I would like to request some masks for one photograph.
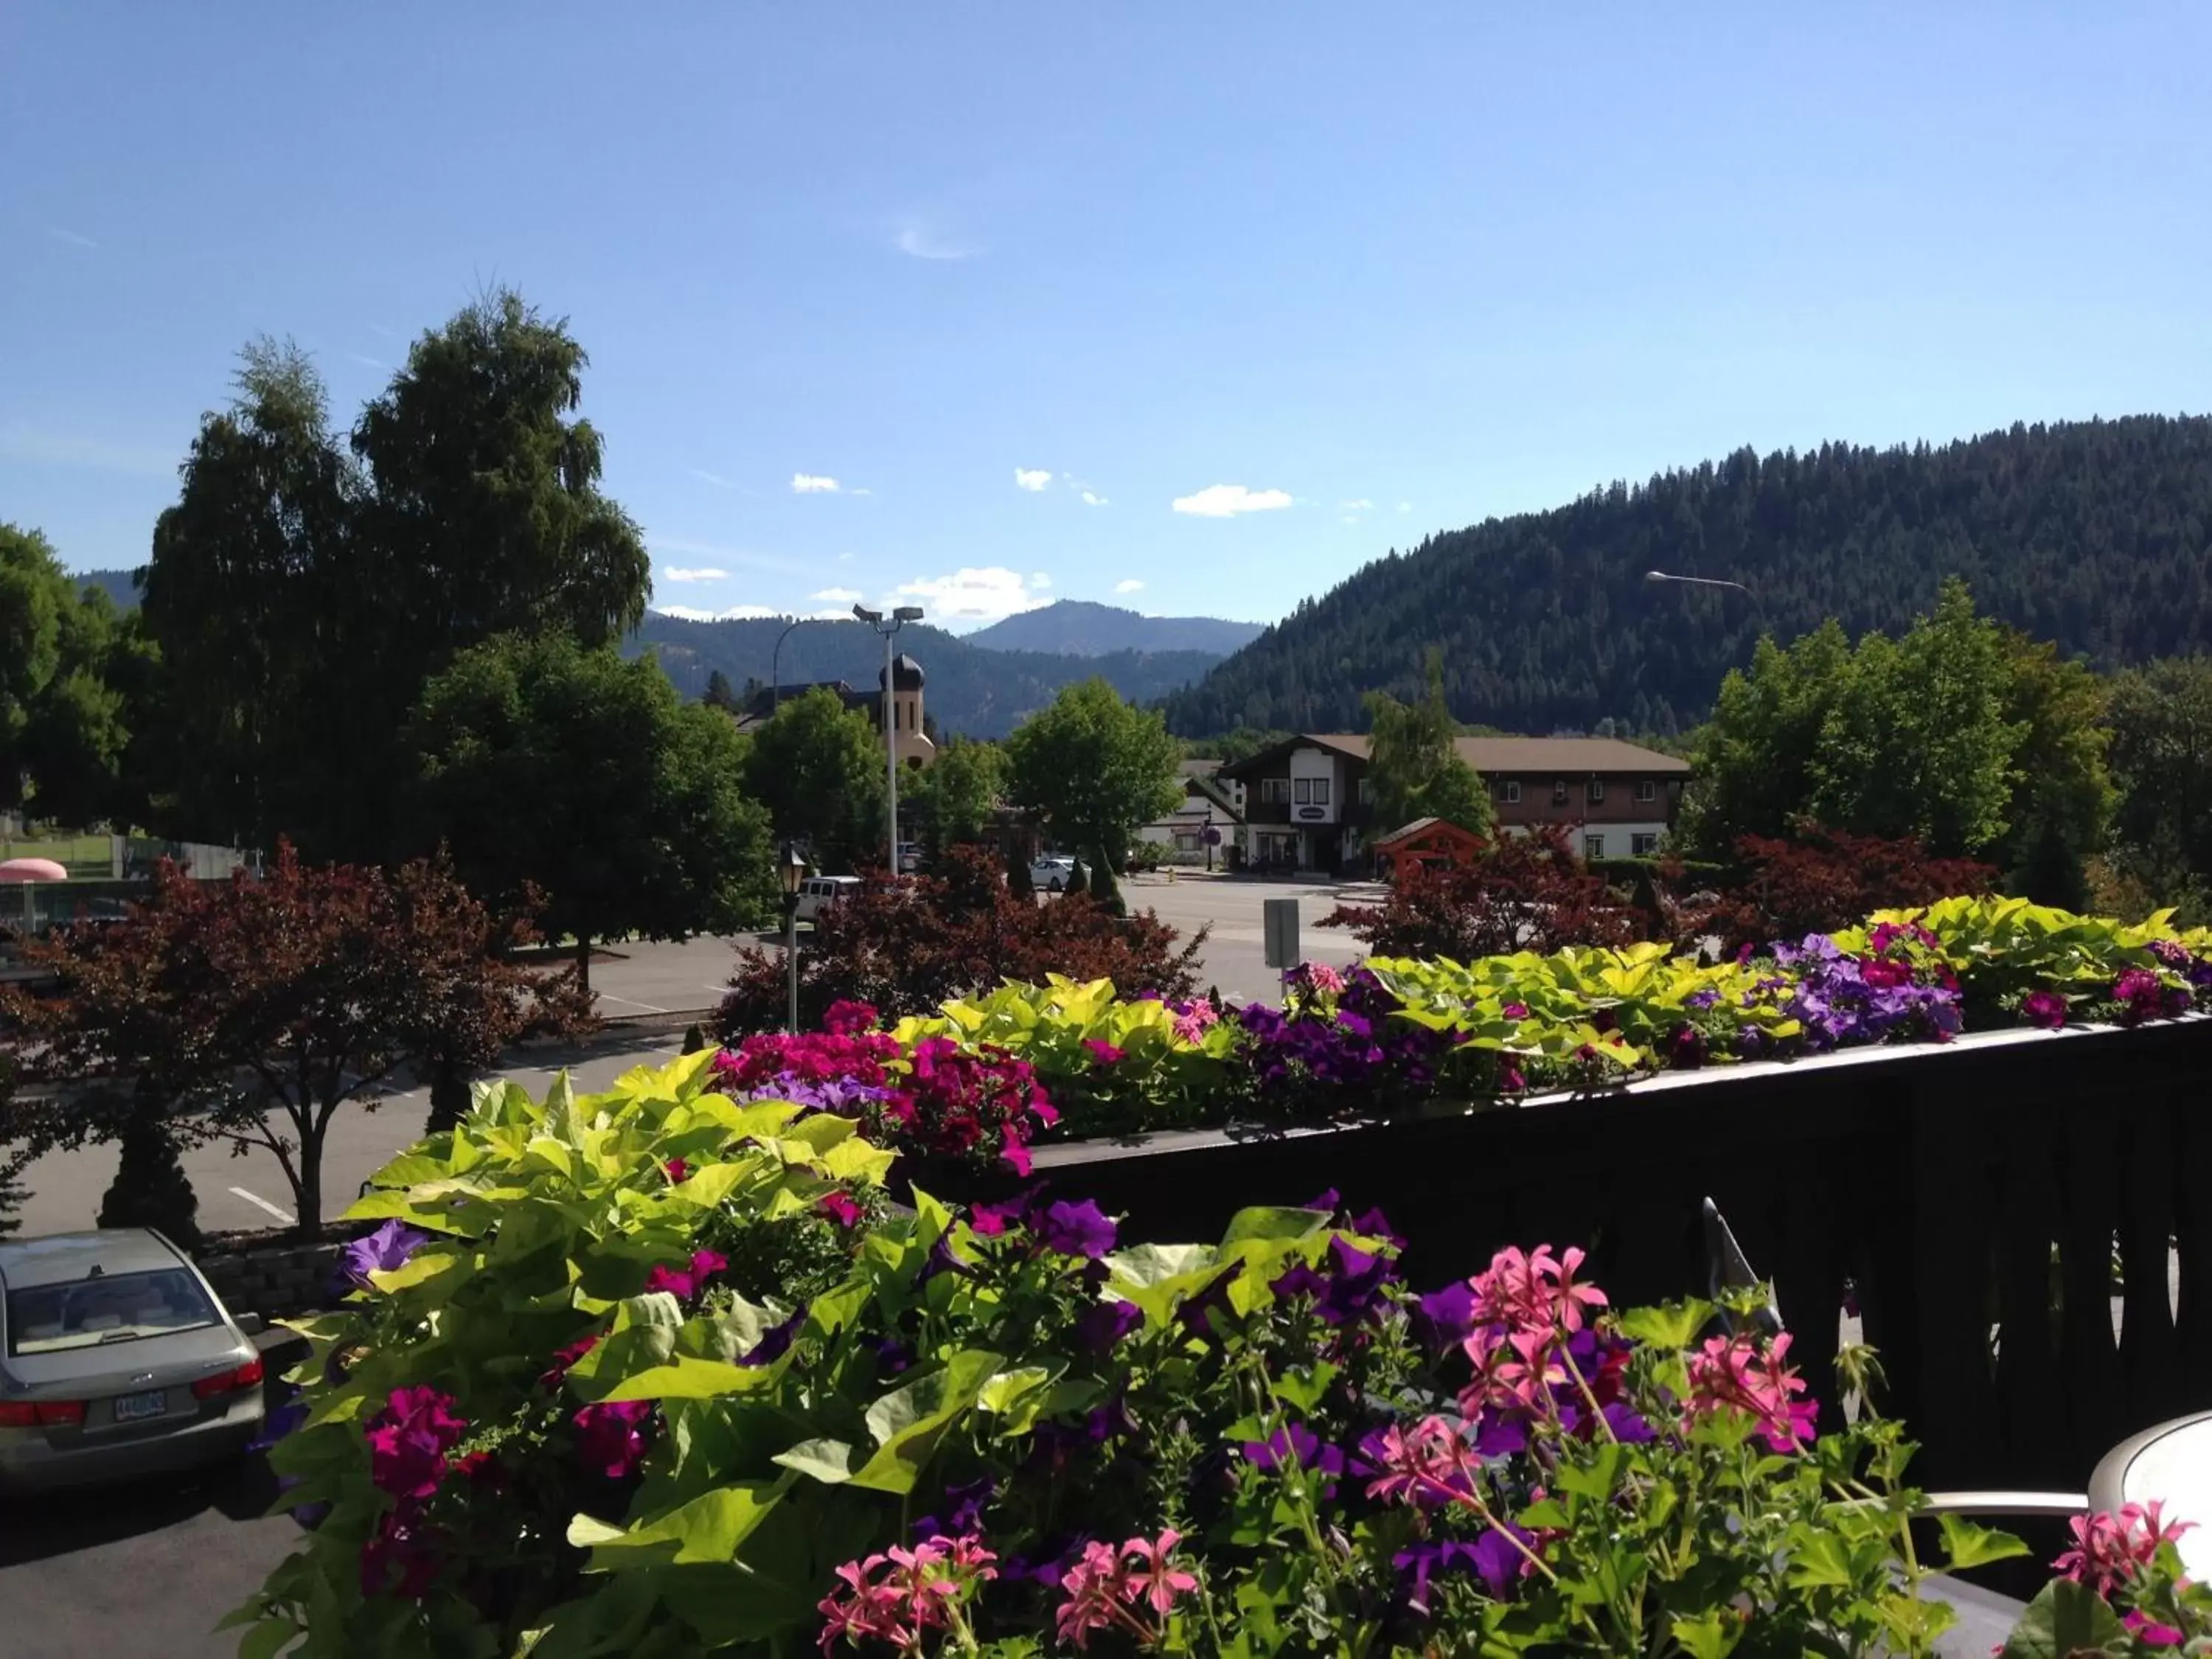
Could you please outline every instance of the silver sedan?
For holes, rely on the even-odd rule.
[[[115,1480],[193,1467],[240,1453],[257,1437],[264,1415],[264,1363],[251,1334],[228,1314],[191,1261],[152,1229],[119,1229],[0,1242],[0,1489],[43,1489]]]

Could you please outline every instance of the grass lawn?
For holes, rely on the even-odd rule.
[[[107,878],[112,870],[110,838],[105,834],[27,838],[9,837],[6,856],[20,858],[46,858],[63,864],[73,878]]]

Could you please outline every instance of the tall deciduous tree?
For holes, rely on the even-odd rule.
[[[1918,619],[1901,641],[1870,633],[1854,647],[1832,622],[1785,649],[1762,640],[1749,674],[1729,673],[1699,751],[1700,787],[1684,826],[1686,840],[1724,857],[1741,835],[1786,836],[1802,817],[1857,835],[1915,838],[1940,858],[1989,849],[2007,834],[2017,777],[2014,763],[2029,723],[2014,718],[2014,650],[1998,626],[1977,616],[1964,584],[1949,581],[1932,614]]]
[[[1426,691],[1421,701],[1408,705],[1382,691],[1369,694],[1367,707],[1371,724],[1370,778],[1375,796],[1375,823],[1387,832],[1425,816],[1442,818],[1481,836],[1490,833],[1494,819],[1480,776],[1455,751],[1456,729],[1445,702],[1440,653],[1431,652],[1426,666]]]
[[[742,775],[746,792],[766,806],[776,838],[805,842],[816,868],[839,871],[882,855],[885,769],[883,738],[863,713],[848,708],[835,690],[818,687],[781,701],[772,719],[751,732]]]
[[[131,663],[142,650],[136,617],[118,617],[107,594],[96,589],[82,593],[42,534],[0,523],[0,808],[28,805],[36,815],[79,825],[110,817],[118,810],[119,769],[130,738],[125,706]]]
[[[2009,830],[1991,852],[2002,862],[2003,890],[2041,902],[2082,910],[2091,901],[2085,866],[2106,844],[2117,798],[2106,759],[2111,735],[2104,722],[2112,687],[2083,664],[2062,659],[2056,646],[2006,629],[2002,635],[2009,673],[2003,715],[2023,732],[2012,762],[2015,780],[2008,808]]]
[[[2110,764],[2120,793],[2114,823],[2117,857],[2167,902],[2177,902],[2212,884],[2212,657],[2163,659],[2117,678],[2112,686],[2107,717],[2111,733]]]
[[[1182,794],[1176,777],[1181,750],[1157,714],[1129,705],[1103,678],[1095,678],[1062,690],[1052,705],[1024,723],[1007,739],[1008,787],[1017,802],[1041,814],[1062,846],[1100,849],[1109,860],[1122,857],[1138,828],[1172,810]]]
[[[908,786],[902,782],[902,813],[911,798],[916,821],[933,846],[939,848],[980,840],[1004,789],[1006,768],[1005,750],[992,742],[956,738],[939,746],[933,763]]]
[[[587,985],[591,942],[617,933],[678,939],[761,922],[775,908],[767,813],[740,790],[747,743],[720,712],[682,702],[653,658],[623,661],[611,644],[586,649],[564,635],[507,635],[469,649],[427,686],[409,732],[421,769],[424,832],[443,842],[473,890],[503,905],[539,893],[546,930],[575,939],[580,975]]]
[[[26,1073],[63,1085],[62,1091],[11,1102],[0,1136],[33,1152],[118,1137],[155,1112],[179,1141],[228,1140],[269,1150],[284,1171],[302,1233],[313,1236],[323,1218],[321,1158],[332,1119],[410,1060],[441,1056],[469,1068],[488,1065],[531,1023],[574,1016],[564,988],[501,963],[495,953],[519,935],[500,927],[441,865],[417,862],[388,876],[379,869],[304,866],[284,846],[264,879],[240,876],[221,886],[194,884],[166,863],[158,868],[151,896],[119,921],[26,943],[26,956],[57,981],[53,995],[0,994],[0,1024],[14,1030]]]

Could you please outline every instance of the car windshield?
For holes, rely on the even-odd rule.
[[[8,1293],[6,1309],[8,1352],[12,1356],[39,1354],[157,1336],[216,1324],[216,1311],[194,1275],[180,1268],[104,1276],[12,1290]]]

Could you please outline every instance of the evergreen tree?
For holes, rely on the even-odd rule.
[[[1079,855],[1073,860],[1063,890],[1063,896],[1087,894],[1089,890],[1089,874],[1082,860]]]
[[[1009,892],[1018,898],[1027,900],[1033,898],[1036,891],[1030,861],[1023,853],[1018,842],[1010,840],[1007,856],[1006,884]]]
[[[197,1222],[198,1198],[181,1165],[177,1146],[163,1121],[158,1102],[141,1102],[129,1118],[121,1135],[118,1173],[104,1197],[96,1224],[103,1229],[146,1226],[157,1229],[182,1250],[196,1251],[201,1241]]]
[[[726,674],[718,668],[710,671],[702,701],[708,705],[734,714],[738,712],[738,697]]]
[[[1429,653],[1425,696],[1410,706],[1382,691],[1371,693],[1366,702],[1371,722],[1370,777],[1375,797],[1375,822],[1387,832],[1425,816],[1441,818],[1480,835],[1489,835],[1494,822],[1487,795],[1478,774],[1455,750],[1456,730],[1445,701],[1440,653]]]
[[[1127,908],[1118,886],[1110,861],[1102,848],[1096,862],[1091,867],[1089,893],[1094,902],[1115,916],[1127,916]]]

